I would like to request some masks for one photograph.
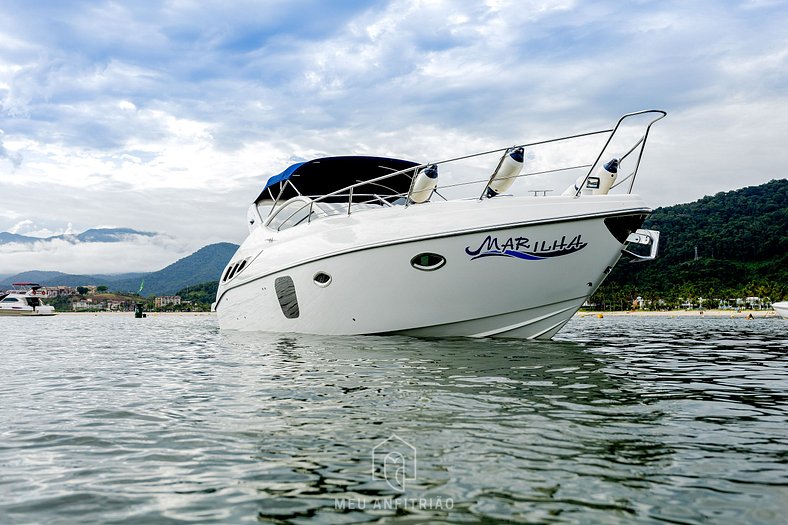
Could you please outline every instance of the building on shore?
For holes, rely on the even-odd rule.
[[[111,299],[96,301],[90,298],[74,301],[70,304],[73,311],[89,310],[92,311],[133,311],[135,306],[135,301]]]
[[[160,308],[171,305],[181,305],[181,296],[162,296],[160,297],[156,297],[154,301],[155,308]]]
[[[92,299],[83,300],[75,301],[71,303],[72,309],[74,311],[85,310],[102,309],[101,305],[93,303]]]
[[[48,286],[43,289],[47,292],[47,297],[51,298],[58,297],[64,297],[78,295],[77,289],[75,287],[65,286],[60,285],[58,286]]]

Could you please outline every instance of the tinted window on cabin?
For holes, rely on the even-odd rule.
[[[280,306],[285,317],[289,319],[298,318],[300,314],[294,283],[291,277],[286,276],[284,277],[280,277],[275,280],[275,289]]]

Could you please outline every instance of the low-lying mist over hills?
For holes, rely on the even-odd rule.
[[[35,282],[45,286],[66,285],[64,286],[106,285],[111,291],[128,292],[137,292],[144,281],[143,295],[172,295],[186,287],[206,282],[218,280],[222,271],[239,246],[231,243],[217,243],[206,246],[158,271],[125,273],[112,275],[103,274],[91,275],[66,273],[54,271],[27,271],[0,279],[0,288],[5,289],[15,282]]]
[[[17,244],[49,243],[55,241],[65,241],[73,244],[82,242],[105,243],[110,243],[128,241],[138,237],[154,237],[159,234],[152,232],[139,231],[129,228],[93,228],[77,234],[68,233],[46,237],[36,237],[6,232],[0,232],[0,245],[16,243]]]
[[[72,233],[69,228],[66,232],[44,235],[27,232],[32,228],[16,228],[0,233],[0,276],[9,276],[32,269],[60,272],[69,274],[86,275],[153,272],[174,261],[191,254],[198,245],[190,245],[167,234],[119,227],[95,227],[79,233]]]

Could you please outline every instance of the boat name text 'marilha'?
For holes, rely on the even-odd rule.
[[[482,257],[497,256],[513,257],[528,260],[539,260],[566,255],[579,251],[586,247],[588,243],[582,241],[581,235],[577,235],[567,242],[567,237],[563,236],[551,242],[543,240],[531,243],[530,239],[523,237],[512,237],[501,239],[488,235],[481,243],[477,249],[472,250],[470,246],[465,248],[465,252],[474,260]]]

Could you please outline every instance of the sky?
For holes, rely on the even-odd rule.
[[[108,225],[157,232],[157,237],[102,246],[37,243],[31,247],[0,245],[0,275],[33,269],[94,273],[157,270],[211,242],[241,242],[247,234],[245,212],[268,178],[297,161],[331,155],[381,155],[426,162],[551,137],[610,127],[623,113],[659,107],[669,115],[652,128],[636,187],[652,207],[667,206],[788,176],[788,2],[780,1],[459,0],[325,1],[319,0],[211,1],[2,0],[0,16],[0,231],[43,237]]]

